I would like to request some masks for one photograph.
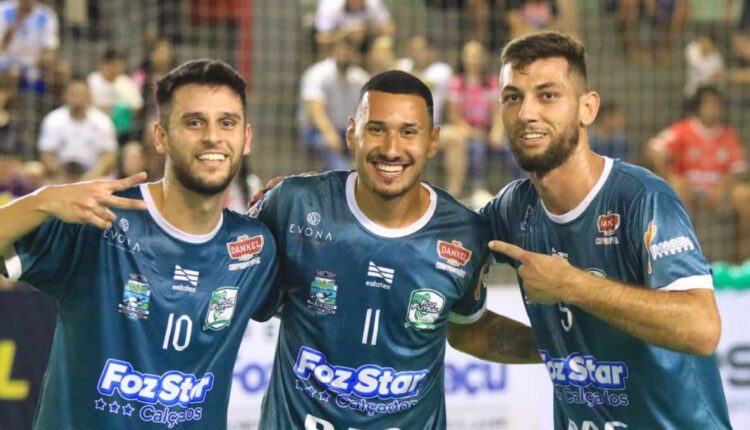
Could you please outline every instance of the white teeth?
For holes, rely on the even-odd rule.
[[[541,133],[524,133],[522,136],[523,138],[528,139],[535,139],[543,137],[543,134]]]
[[[198,157],[200,160],[219,161],[223,161],[226,157],[226,156],[222,154],[212,153],[206,153],[208,154],[203,154]]]
[[[403,165],[393,165],[378,163],[375,164],[376,169],[377,169],[384,172],[392,173],[396,173],[402,171],[403,171],[404,167]]]

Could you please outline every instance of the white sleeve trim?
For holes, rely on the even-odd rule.
[[[691,276],[678,279],[667,285],[659,289],[661,291],[685,291],[695,289],[713,289],[713,279],[711,275],[697,275],[695,276]]]
[[[17,281],[21,277],[22,273],[22,266],[20,258],[16,253],[14,247],[11,247],[12,255],[5,256],[5,260],[4,264],[8,275],[8,279],[12,281]]]
[[[454,312],[450,312],[448,321],[457,324],[462,325],[466,325],[471,324],[477,321],[485,314],[487,310],[486,305],[486,299],[482,306],[478,311],[471,315],[462,315]]]

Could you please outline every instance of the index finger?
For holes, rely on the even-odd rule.
[[[111,195],[106,198],[105,203],[106,207],[115,208],[129,210],[146,210],[147,206],[145,201],[137,199],[132,199]]]
[[[523,262],[528,254],[524,249],[512,244],[498,240],[494,240],[489,242],[488,247],[494,252],[501,253],[511,258],[520,262]]]
[[[123,179],[117,180],[112,182],[111,188],[113,192],[122,191],[145,182],[147,178],[147,173],[142,171],[131,176]]]

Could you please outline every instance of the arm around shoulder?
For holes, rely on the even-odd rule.
[[[453,323],[448,323],[448,342],[453,348],[481,359],[495,362],[520,364],[527,363],[542,363],[531,327],[488,310],[481,318],[473,323],[464,325]]]

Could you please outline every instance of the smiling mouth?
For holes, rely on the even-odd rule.
[[[383,173],[388,174],[398,174],[404,171],[407,166],[402,164],[390,164],[379,162],[374,162],[373,164],[376,170]]]
[[[203,161],[216,162],[220,162],[225,160],[228,158],[227,155],[218,153],[205,153],[198,156],[198,160]]]

